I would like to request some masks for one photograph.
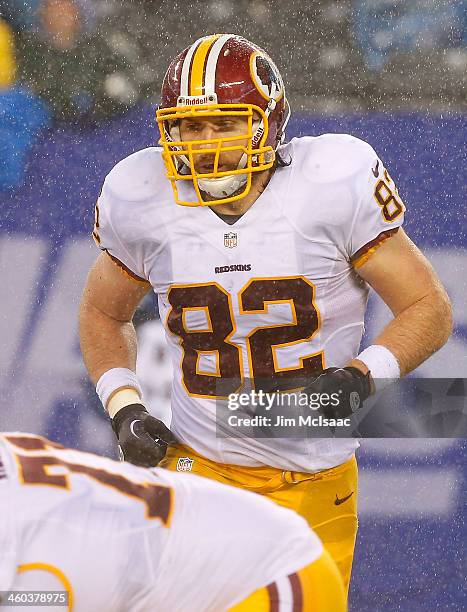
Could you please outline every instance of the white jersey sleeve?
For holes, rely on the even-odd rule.
[[[96,215],[93,236],[100,249],[108,253],[114,260],[118,260],[129,274],[139,280],[147,280],[148,276],[145,258],[148,252],[153,251],[155,246],[148,230],[147,217],[151,216],[152,199],[157,190],[158,176],[153,159],[158,155],[158,150],[153,147],[137,152],[124,159],[115,166],[107,176],[96,205]]]
[[[349,231],[346,247],[346,251],[350,261],[357,267],[362,264],[379,244],[393,233],[402,225],[404,218],[405,206],[400,197],[397,188],[383,164],[372,147],[364,141],[352,138],[355,152],[358,160],[358,164],[353,183],[355,208]]]

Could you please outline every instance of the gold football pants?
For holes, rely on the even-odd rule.
[[[291,575],[284,577],[269,585],[256,591],[251,595],[229,610],[229,612],[287,612],[346,612],[346,598],[341,577],[335,564],[325,549],[320,558],[311,564]]]
[[[357,518],[357,498],[358,476],[356,460],[354,456],[345,463],[333,468],[315,473],[290,472],[270,467],[249,467],[218,463],[201,456],[191,449],[182,445],[169,446],[166,456],[158,466],[177,472],[177,465],[184,470],[189,466],[192,473],[264,495],[280,505],[292,509],[305,518],[308,523],[319,537],[340,571],[346,594],[349,586],[358,523]],[[189,458],[192,462],[182,461]]]

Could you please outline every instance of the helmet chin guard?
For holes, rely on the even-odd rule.
[[[229,197],[244,186],[247,180],[247,176],[241,174],[239,175],[229,175],[221,178],[203,179],[199,179],[199,183],[200,189],[216,199],[221,199]]]
[[[269,169],[273,166],[276,149],[284,139],[286,125],[290,113],[281,76],[269,56],[257,46],[238,36],[219,34],[199,39],[173,60],[165,76],[162,91],[162,103],[156,114],[161,137],[159,143],[163,149],[163,157],[174,194],[176,203],[189,206],[212,205],[231,202],[245,197],[251,189],[253,173]],[[231,135],[219,131],[219,137],[206,140],[182,140],[179,127],[183,119],[217,118],[221,115],[242,118],[245,128],[244,133]],[[181,181],[191,181],[196,196],[191,200],[181,198],[177,184]],[[201,173],[196,170],[199,155],[213,157],[212,170]],[[219,170],[228,155],[237,152],[240,160],[235,169]]]

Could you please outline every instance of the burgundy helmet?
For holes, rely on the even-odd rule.
[[[241,37],[230,34],[218,34],[199,39],[174,59],[169,66],[162,85],[162,100],[157,114],[168,177],[173,183],[177,203],[192,205],[209,204],[232,201],[244,197],[251,187],[251,174],[271,167],[275,158],[275,151],[285,136],[285,129],[290,113],[282,78],[273,61],[262,49]],[[237,169],[229,173],[215,172],[204,175],[197,174],[194,169],[192,147],[197,141],[182,142],[177,127],[180,119],[189,116],[211,115],[221,111],[234,114],[244,114],[248,119],[249,133],[242,136],[244,140],[248,137],[249,147],[241,149],[243,154]],[[193,182],[198,198],[198,202],[182,202],[178,195],[176,181],[190,178]],[[222,151],[222,138],[204,142],[212,142],[213,153]],[[219,200],[206,202],[199,190],[206,192]],[[245,189],[239,193],[239,189],[245,185]]]

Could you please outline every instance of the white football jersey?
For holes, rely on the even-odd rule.
[[[122,263],[130,274],[149,281],[156,292],[173,359],[172,430],[181,442],[214,461],[251,466],[267,465],[293,471],[314,471],[330,468],[347,460],[359,445],[355,440],[216,437],[216,407],[228,393],[237,391],[242,379],[272,379],[282,385],[305,374],[312,375],[326,366],[343,366],[358,354],[369,287],[359,278],[354,268],[402,223],[404,208],[393,182],[372,148],[367,143],[348,135],[330,135],[296,138],[279,149],[283,158],[292,161],[288,167],[277,169],[263,193],[240,219],[230,226],[208,207],[187,207],[174,204],[171,184],[167,181],[160,148],[150,148],[137,152],[117,164],[106,179],[98,202],[95,235],[100,247]],[[188,199],[195,198],[191,180],[179,186]]]
[[[0,552],[0,590],[45,590],[64,591],[66,580],[72,588],[75,612],[149,612],[154,610],[220,612],[231,607],[258,589],[287,577],[319,558],[324,548],[302,517],[258,495],[189,474],[179,474],[158,468],[146,469],[58,446],[41,437],[20,433],[0,434]]]

